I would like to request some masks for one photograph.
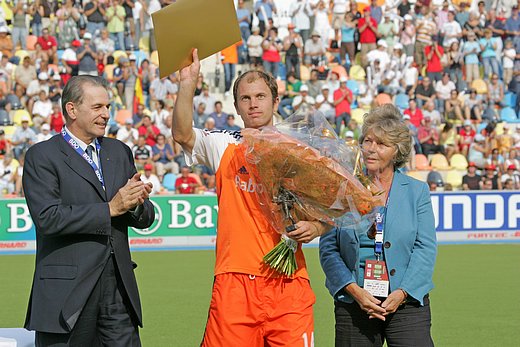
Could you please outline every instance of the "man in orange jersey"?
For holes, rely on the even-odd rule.
[[[240,131],[213,130],[207,131],[192,127],[193,98],[200,67],[197,50],[193,50],[193,64],[180,71],[180,85],[173,115],[172,133],[175,140],[183,147],[188,165],[203,164],[216,171],[216,179],[219,208],[214,286],[207,324],[202,346],[305,346],[313,346],[313,307],[315,297],[310,286],[304,257],[300,245],[296,254],[298,269],[292,277],[284,277],[274,272],[263,262],[263,257],[280,241],[280,234],[274,229],[263,214],[255,193],[256,187],[247,171],[243,152],[238,149],[241,139]],[[233,88],[235,107],[244,122],[245,127],[259,128],[273,124],[273,115],[279,104],[276,81],[272,76],[260,71],[249,71],[238,77]],[[288,236],[300,243],[307,243],[326,231],[327,226],[319,222],[300,221]]]

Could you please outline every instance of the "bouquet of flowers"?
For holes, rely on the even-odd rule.
[[[283,234],[292,230],[297,220],[319,221],[334,225],[344,218],[344,222],[352,223],[360,220],[361,215],[369,214],[378,206],[382,205],[379,188],[360,173],[360,152],[358,148],[353,148],[337,137],[325,118],[320,113],[296,114],[274,127],[265,127],[261,129],[242,129],[244,149],[249,172],[259,188],[257,192],[260,204],[271,225],[282,234],[280,243],[264,257],[264,262],[282,274],[289,276],[297,270],[295,255],[298,244],[294,241]],[[348,219],[343,216],[349,211]]]

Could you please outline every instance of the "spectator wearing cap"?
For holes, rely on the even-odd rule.
[[[63,89],[60,75],[56,73],[52,77],[52,79],[49,88],[49,98],[52,102],[56,103],[60,103]]]
[[[191,170],[188,166],[183,166],[180,171],[181,175],[176,179],[175,185],[177,194],[195,194],[198,188],[202,186],[200,182],[195,177],[191,175]]]
[[[51,138],[53,136],[50,132],[50,125],[47,123],[45,123],[41,125],[41,131],[40,133],[36,135],[36,143],[42,142],[47,140]]]
[[[105,3],[98,0],[92,0],[87,3],[84,7],[84,14],[87,20],[87,28],[86,26],[87,32],[92,33],[95,37],[99,37],[101,32],[105,27],[105,21],[104,17],[106,14],[106,7]]]
[[[145,164],[143,170],[144,168],[144,175],[141,175],[141,180],[145,183],[152,183],[152,190],[150,194],[153,195],[160,193],[162,187],[161,182],[157,175],[156,176],[153,172],[153,165],[151,164]]]
[[[408,57],[413,57],[414,53],[414,49],[416,32],[416,28],[413,22],[413,17],[407,12],[403,17],[404,22],[402,25],[400,36],[400,42],[403,46],[403,50]],[[409,5],[408,0],[404,0],[408,3]]]
[[[293,23],[289,23],[288,27],[289,33],[283,40],[283,50],[285,53],[285,63],[287,72],[292,72],[295,74],[296,78],[300,79],[300,58],[302,54],[303,46],[303,37],[299,33],[295,31],[295,26]],[[292,4],[300,4],[300,6],[310,6],[306,1],[306,5],[301,1]]]
[[[310,38],[305,42],[304,55],[304,64],[308,66],[317,67],[322,66],[325,62],[326,44],[318,31],[314,30],[312,33]]]
[[[79,65],[79,60],[77,56],[77,50],[81,45],[81,41],[77,40],[73,40],[71,43],[71,46],[65,49],[61,58],[61,62],[64,68],[61,74],[63,79],[63,83],[66,84],[70,78],[70,77],[78,75]]]
[[[335,108],[333,95],[330,91],[328,84],[324,84],[321,88],[321,93],[316,97],[315,102],[315,108],[323,114],[331,124],[335,124]]]
[[[411,98],[409,101],[409,106],[403,113],[404,115],[408,115],[410,118],[410,123],[414,125],[415,127],[419,127],[421,124],[423,120],[423,114],[421,110],[417,107],[417,103],[415,98]]]
[[[32,63],[30,56],[25,56],[22,61],[22,63],[17,66],[15,70],[15,83],[22,86],[25,91],[28,87],[30,82],[37,79],[36,67]]]
[[[351,90],[347,86],[347,78],[343,76],[340,79],[340,86],[333,94],[334,103],[335,109],[335,130],[338,135],[340,134],[342,123],[346,126],[350,120],[351,116],[351,106],[350,106],[353,101],[353,95]]]
[[[385,72],[386,73],[390,63],[390,56],[388,53],[388,44],[383,40],[377,40],[377,48],[367,53],[367,59],[369,63],[371,68],[374,69],[375,62],[378,61],[379,63],[379,67],[384,76]]]
[[[477,172],[477,167],[475,163],[473,162],[469,162],[468,164],[467,171],[466,175],[463,176],[462,183],[462,189],[467,191],[468,190],[480,190],[481,188],[481,184],[482,178],[479,174],[475,173]]]
[[[31,111],[34,123],[36,128],[40,127],[42,123],[47,123],[52,112],[52,101],[50,100],[46,91],[42,89],[38,95],[38,99],[35,101]]]
[[[92,42],[92,34],[88,32],[83,35],[83,45],[79,47],[76,52],[79,62],[78,71],[78,75],[83,75],[98,76],[97,63],[98,56],[96,50],[95,46]]]
[[[46,53],[50,60],[54,64],[58,64],[58,54],[57,56],[58,42],[54,36],[50,35],[49,28],[44,28],[42,31],[42,35],[37,38],[37,42],[41,47],[42,51]]]
[[[385,19],[379,23],[377,28],[378,32],[378,37],[386,42],[389,49],[391,50],[396,42],[396,36],[399,33],[397,28],[392,20],[390,12],[386,12],[383,17]],[[374,16],[374,10],[371,10],[372,16]],[[377,7],[377,2],[376,5]]]
[[[12,41],[11,36],[8,35],[9,30],[8,30],[7,26],[3,25],[5,26],[0,26],[0,53],[1,53],[3,57],[4,55],[8,57],[10,59],[13,55],[14,46]]]
[[[496,165],[491,163],[487,163],[485,167],[484,174],[482,175],[481,188],[482,189],[487,189],[491,188],[492,190],[502,190],[502,182],[499,178]],[[491,181],[491,187],[486,186],[487,181]]]
[[[487,143],[486,142],[486,138],[481,134],[476,134],[473,139],[473,141],[470,146],[468,152],[468,160],[474,162],[479,169],[483,169],[486,163],[486,157],[488,152],[489,152]]]
[[[11,139],[11,143],[13,146],[13,152],[16,159],[17,159],[31,146],[36,142],[36,134],[33,129],[29,128],[30,116],[26,114],[21,117],[21,125],[16,127]]]
[[[422,148],[422,153],[427,156],[431,154],[435,154],[440,153],[444,154],[444,149],[440,142],[440,135],[436,127],[431,125],[431,119],[425,116],[423,123],[418,128],[418,138]]]
[[[126,118],[124,126],[119,128],[116,135],[116,138],[127,145],[128,147],[132,149],[137,143],[139,135],[138,130],[133,127],[133,122],[132,118]]]
[[[250,10],[244,6],[245,4],[245,0],[238,0],[236,12],[236,14],[240,29],[241,33],[241,36],[244,42],[247,42],[248,39],[251,34],[250,28],[251,20],[252,19]]]
[[[307,85],[303,84],[300,88],[300,94],[295,96],[292,102],[292,106],[294,111],[297,112],[301,112],[306,113],[311,111],[314,107],[315,103],[315,99],[309,95],[309,89]]]
[[[369,7],[365,7],[363,11],[363,17],[358,20],[357,28],[359,33],[360,53],[361,64],[365,69],[368,64],[367,54],[371,51],[376,49],[377,33],[377,21],[371,16],[371,12]]]
[[[125,50],[124,36],[125,22],[126,13],[124,8],[121,4],[121,0],[112,0],[110,7],[107,8],[105,17],[107,21],[107,29],[109,33],[111,38],[115,43],[115,50]]]
[[[517,170],[517,167],[513,164],[511,164],[506,167],[505,173],[501,175],[501,181],[504,189],[519,189],[520,187],[520,177],[516,170]],[[508,184],[509,188],[506,188],[506,184],[507,180],[511,180],[511,183]]]
[[[460,153],[467,157],[470,146],[471,145],[476,134],[476,132],[472,125],[470,120],[466,119],[463,124],[459,132],[457,140],[458,148],[459,153]]]

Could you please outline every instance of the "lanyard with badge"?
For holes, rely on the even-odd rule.
[[[389,190],[385,205],[376,215],[375,224],[375,229],[372,236],[369,232],[369,238],[374,238],[374,254],[377,260],[366,260],[365,264],[364,283],[363,288],[375,297],[387,297],[389,290],[389,281],[386,263],[382,258],[383,250],[384,230],[386,213],[388,208],[388,202],[390,194]]]
[[[63,126],[61,133],[66,142],[84,159],[86,160],[88,164],[92,167],[96,176],[101,184],[105,191],[105,187],[104,180],[101,169],[97,165],[89,155],[83,150],[81,148],[77,142],[73,139],[65,129]],[[99,141],[95,140],[96,149],[96,153],[100,153],[100,146]]]

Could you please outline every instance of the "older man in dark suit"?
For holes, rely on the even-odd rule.
[[[141,306],[134,272],[135,264],[131,259],[128,243],[128,227],[147,228],[154,220],[154,208],[148,199],[152,185],[141,182],[135,168],[130,149],[120,141],[103,137],[109,117],[108,107],[110,103],[107,82],[100,77],[78,76],[72,78],[64,88],[61,105],[67,122],[61,133],[32,147],[26,154],[23,181],[23,185],[30,213],[36,228],[37,248],[35,273],[25,326],[28,330],[36,330],[36,346],[140,346],[138,326],[142,326]]]

